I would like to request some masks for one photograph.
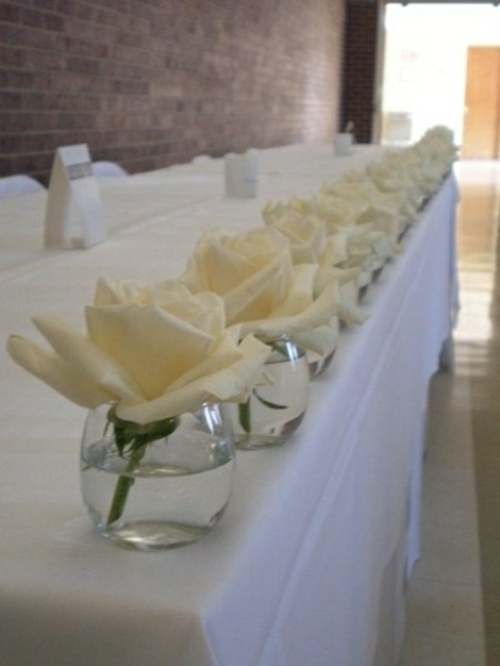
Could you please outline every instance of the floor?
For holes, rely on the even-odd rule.
[[[468,160],[455,164],[461,195],[457,220],[457,240],[461,307],[458,324],[454,333],[455,351],[455,367],[453,372],[439,372],[433,379],[430,390],[427,444],[424,468],[422,531],[422,555],[415,568],[407,593],[407,628],[400,666],[500,666],[500,353],[500,274],[497,269],[500,196],[500,161]]]

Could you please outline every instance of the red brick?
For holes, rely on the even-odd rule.
[[[0,144],[2,148],[0,175],[17,168],[47,180],[56,146],[70,143],[87,142],[94,158],[118,160],[130,171],[155,168],[190,159],[202,151],[217,156],[229,151],[309,140],[329,140],[336,128],[339,110],[344,36],[344,0],[270,0],[254,3],[243,0],[178,0],[21,0],[17,2],[0,2],[0,32],[2,63],[0,74]]]

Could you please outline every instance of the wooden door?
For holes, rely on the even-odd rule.
[[[468,49],[465,101],[464,131],[461,152],[461,156],[467,158],[475,158],[496,159],[500,158],[500,47],[474,47]]]

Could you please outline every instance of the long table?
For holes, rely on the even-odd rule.
[[[359,328],[343,330],[333,364],[311,384],[310,407],[298,432],[281,448],[238,453],[233,494],[223,520],[207,538],[178,550],[144,553],[125,551],[94,533],[79,495],[78,456],[84,412],[27,375],[8,358],[2,344],[0,463],[0,662],[5,666],[167,666],[395,666],[404,630],[404,584],[419,551],[419,488],[428,380],[438,367],[440,353],[451,332],[457,292],[454,245],[456,185],[452,174],[431,200],[405,238],[403,252],[387,266],[363,302],[371,317]],[[254,200],[227,200],[223,194],[222,160],[209,160],[100,184],[103,206],[112,221],[108,241],[88,250],[44,251],[37,235],[43,225],[43,193],[0,204],[0,260],[0,299],[2,340],[11,332],[37,338],[28,318],[37,313],[56,312],[73,325],[83,327],[82,306],[91,301],[97,277],[155,280],[179,275],[189,252],[203,231],[215,227],[237,231],[261,224],[260,211],[267,200],[309,195],[321,185],[380,156],[380,147],[357,147],[351,158],[333,158],[330,146],[292,146],[262,152],[259,197]],[[5,210],[21,221],[24,249],[13,261],[6,246],[20,241],[5,231]]]

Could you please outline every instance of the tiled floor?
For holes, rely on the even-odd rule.
[[[408,591],[407,631],[400,666],[500,666],[500,402],[500,276],[497,271],[500,188],[500,162],[464,161],[455,165],[461,193],[457,224],[461,310],[455,334],[455,369],[453,373],[438,373],[431,383],[427,448],[424,471],[422,530],[422,557],[415,567]]]

